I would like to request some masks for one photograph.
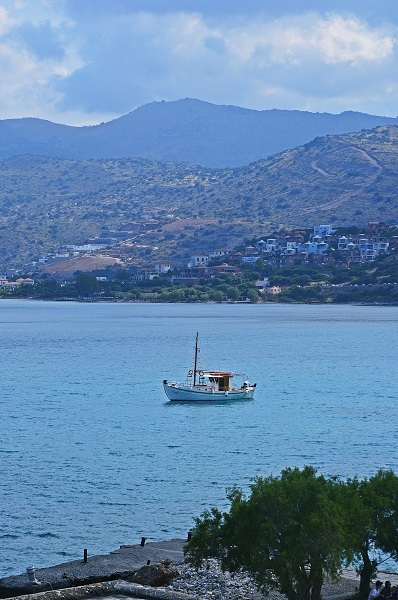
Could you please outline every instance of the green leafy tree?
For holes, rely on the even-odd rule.
[[[227,496],[231,504],[229,512],[221,512],[215,508],[205,511],[200,518],[196,518],[191,540],[185,549],[186,561],[198,566],[202,559],[213,557],[220,560],[222,568],[234,572],[243,569],[252,575],[259,589],[266,594],[272,587],[286,595],[289,600],[319,600],[322,586],[325,575],[337,578],[342,563],[344,544],[344,533],[341,507],[332,492],[337,483],[317,474],[312,467],[307,466],[301,471],[297,468],[283,470],[280,477],[257,478],[251,486],[251,493],[247,498],[239,488],[230,489]]]
[[[255,267],[257,271],[261,274],[263,273],[265,266],[265,262],[262,258],[258,258],[255,263]]]
[[[227,286],[226,291],[226,292],[228,299],[234,301],[238,300],[239,296],[239,290],[237,287],[231,286]]]
[[[347,481],[342,487],[340,495],[347,520],[346,529],[348,534],[346,550],[348,559],[352,558],[360,576],[359,597],[364,599],[368,597],[372,579],[375,575],[379,566],[387,557],[398,561],[398,476],[389,470],[385,471],[379,470],[374,476],[360,480],[354,478]]]
[[[219,290],[215,290],[210,293],[210,297],[213,301],[218,302],[222,302],[224,297],[224,294]]]
[[[254,303],[258,302],[259,298],[259,296],[258,291],[254,288],[252,288],[247,291],[246,296],[249,301]]]
[[[61,287],[59,283],[55,279],[51,278],[46,278],[48,279],[43,279],[41,283],[37,287],[38,296],[46,298],[53,298],[57,296],[61,291]]]
[[[99,281],[94,276],[89,273],[79,273],[76,278],[75,283],[76,290],[79,296],[89,296],[101,290],[101,286]]]
[[[122,269],[118,270],[115,276],[115,278],[119,281],[123,283],[128,282],[130,282],[132,277],[132,273],[129,270],[125,269]]]

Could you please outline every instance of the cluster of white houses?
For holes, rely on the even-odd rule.
[[[380,239],[380,228],[385,224],[373,223],[368,225],[369,232],[356,236],[348,235],[337,236],[331,225],[322,225],[315,227],[307,242],[303,231],[281,231],[277,237],[260,240],[253,246],[247,246],[243,252],[236,252],[226,249],[218,249],[205,254],[194,254],[185,268],[179,270],[178,275],[172,275],[172,282],[180,281],[189,284],[194,284],[204,277],[215,277],[220,274],[235,275],[244,264],[255,264],[258,259],[263,259],[265,263],[270,263],[277,267],[314,264],[323,265],[333,265],[341,267],[348,267],[374,260],[378,255],[388,252],[391,245],[398,247],[398,239]],[[172,265],[164,261],[160,261],[149,267],[143,267],[137,271],[137,280],[153,279],[161,274],[172,271]]]
[[[282,230],[276,237],[259,240],[254,246],[248,246],[243,253],[233,253],[227,250],[217,250],[208,255],[200,254],[193,256],[189,264],[190,268],[196,268],[210,264],[214,259],[218,259],[228,256],[228,260],[233,264],[246,263],[255,263],[260,258],[278,267],[309,264],[332,265],[343,267],[348,267],[375,260],[378,256],[398,247],[398,236],[380,238],[380,233],[386,234],[388,226],[383,223],[369,222],[366,233],[355,235],[337,235],[330,225],[321,225],[314,227],[313,232],[305,242],[304,232],[299,230],[291,231]]]
[[[308,241],[304,241],[303,235],[299,231],[282,233],[276,238],[271,238],[257,242],[254,250],[261,254],[264,260],[276,263],[276,266],[289,266],[311,262],[325,265],[328,264],[343,267],[348,267],[375,260],[379,255],[388,253],[390,246],[397,247],[398,239],[380,238],[380,229],[384,224],[368,223],[368,233],[356,235],[337,235],[330,225],[322,225],[315,227],[313,233]],[[243,262],[256,261],[256,253],[251,257],[243,257]],[[376,225],[380,227],[375,231]]]
[[[135,277],[137,281],[153,279],[167,273],[171,275],[173,281],[182,280],[188,283],[194,283],[202,277],[214,277],[220,274],[234,275],[246,264],[255,264],[257,260],[261,259],[277,268],[289,266],[315,264],[327,266],[331,265],[342,268],[348,268],[365,262],[372,261],[379,255],[398,248],[398,236],[388,236],[390,228],[387,224],[379,222],[369,222],[365,233],[354,235],[337,235],[330,224],[315,226],[311,235],[302,230],[281,230],[276,236],[257,241],[254,246],[248,246],[241,253],[223,248],[211,251],[207,254],[194,254],[185,267],[172,274],[173,266],[167,261],[161,259],[150,266],[137,269]],[[105,247],[100,244],[85,244],[81,246],[64,247],[59,253],[49,254],[29,266],[37,269],[46,265],[84,254],[96,253]],[[0,281],[0,286],[14,288],[23,283],[29,284],[34,281],[30,279],[10,281],[3,277]],[[130,232],[131,227],[120,232],[120,239]],[[120,257],[123,261],[123,250],[119,247]],[[104,243],[109,240],[94,240]]]

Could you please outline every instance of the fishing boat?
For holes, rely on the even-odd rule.
[[[187,380],[183,383],[163,381],[164,390],[170,401],[197,401],[201,402],[216,401],[245,400],[249,400],[253,399],[256,384],[250,384],[245,375],[227,371],[210,370],[198,368],[198,332],[196,337],[194,361],[193,368],[188,371]],[[233,377],[239,377],[243,380],[240,386],[233,385]]]

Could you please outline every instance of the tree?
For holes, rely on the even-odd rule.
[[[100,282],[96,278],[96,277],[88,273],[79,273],[76,278],[75,282],[76,290],[79,296],[90,296],[96,292],[100,291],[101,287]]]
[[[61,289],[59,282],[52,278],[43,279],[38,287],[38,293],[41,297],[50,298],[54,298],[60,293]]]
[[[301,471],[297,468],[283,470],[280,477],[257,478],[251,486],[251,494],[247,498],[239,488],[232,488],[227,495],[231,505],[228,513],[212,508],[196,518],[191,540],[185,550],[187,561],[195,565],[199,565],[202,559],[211,557],[220,559],[222,568],[234,572],[244,569],[253,576],[259,589],[266,594],[270,588],[275,588],[287,596],[288,600],[319,600],[325,574],[335,578],[339,573],[342,562],[344,547],[344,534],[342,513],[339,503],[332,493],[338,482],[317,475],[314,468],[307,466]]]
[[[124,283],[131,281],[132,275],[132,274],[129,270],[125,269],[120,269],[116,272],[115,279],[116,279],[121,282]]]
[[[258,302],[259,298],[259,295],[257,289],[253,288],[252,288],[247,291],[246,296],[249,301],[254,303]]]
[[[226,292],[228,299],[234,301],[238,300],[239,296],[239,290],[237,287],[231,286],[227,286],[226,288]]]
[[[222,302],[224,297],[223,292],[219,290],[215,290],[210,292],[210,299],[216,302]]]
[[[263,260],[264,259],[260,257],[256,260],[255,265],[255,267],[257,271],[261,274],[263,273],[265,266],[265,261]]]
[[[360,576],[359,598],[367,599],[369,593],[371,580],[375,576],[378,566],[388,557],[398,561],[398,477],[390,470],[385,471],[379,470],[376,474],[368,479],[359,480],[355,478],[347,480],[340,492],[340,498],[344,504],[343,509],[346,516],[347,543],[346,548],[348,560],[352,560]]]

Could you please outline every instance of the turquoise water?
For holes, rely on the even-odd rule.
[[[186,305],[61,303],[16,301],[0,301],[1,370],[0,399],[2,430],[0,441],[0,576],[23,572],[29,563],[39,568],[82,557],[84,547],[90,554],[107,553],[122,544],[138,543],[143,535],[151,541],[186,536],[195,516],[211,505],[225,507],[225,489],[235,483],[246,488],[255,475],[278,474],[283,467],[311,464],[327,475],[368,476],[380,467],[397,469],[396,437],[398,405],[397,349],[398,345],[398,307],[275,305]],[[237,370],[248,374],[258,385],[254,401],[211,405],[167,404],[162,387],[162,379],[182,379],[191,366],[196,330],[200,333],[201,365],[206,367]]]

